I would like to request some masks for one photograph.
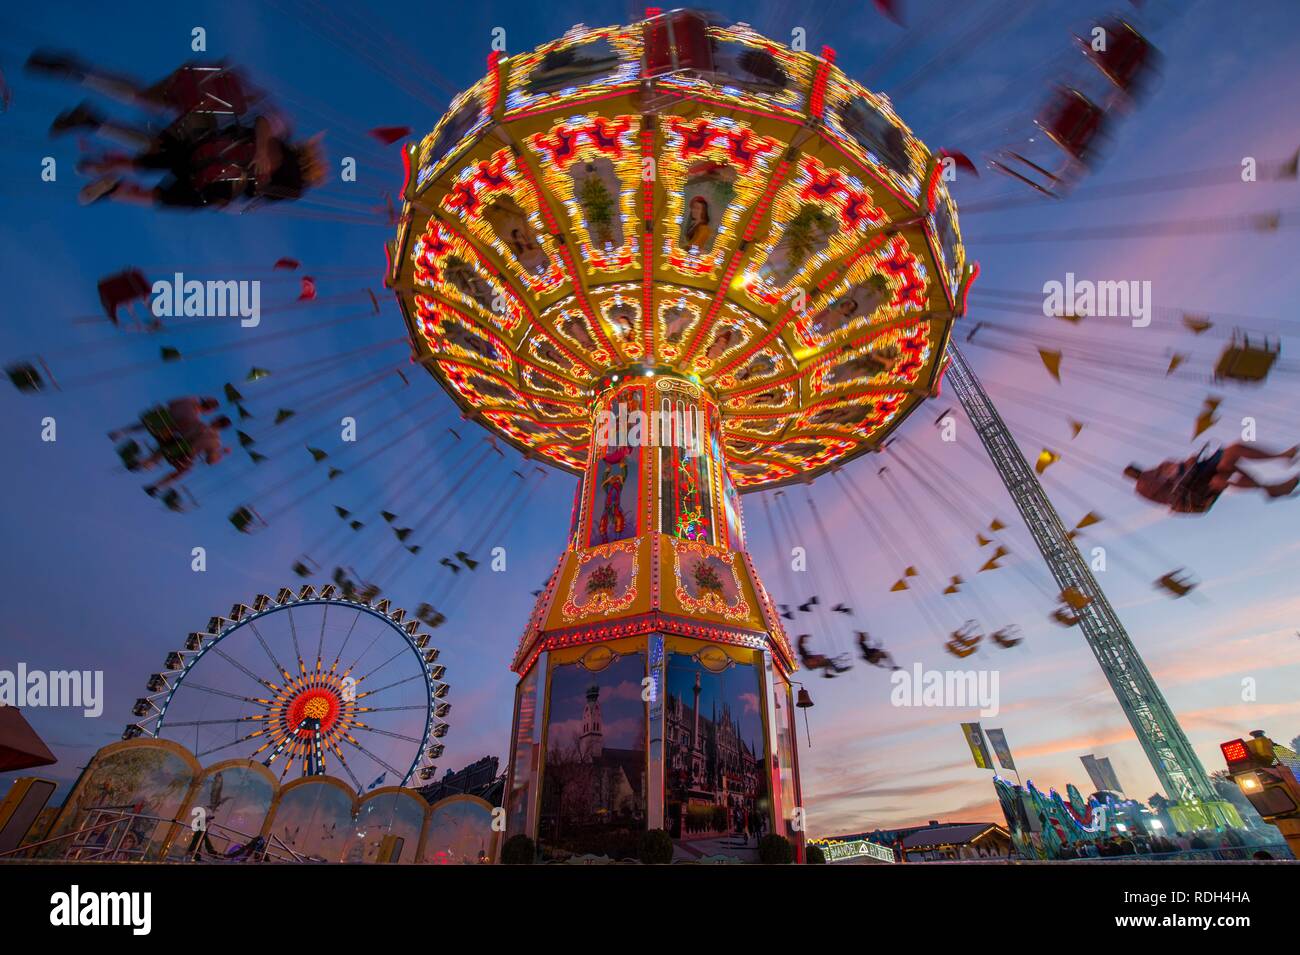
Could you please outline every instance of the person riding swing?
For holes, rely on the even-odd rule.
[[[1300,475],[1272,484],[1261,483],[1241,468],[1239,462],[1243,460],[1281,460],[1293,464],[1300,451],[1299,445],[1280,452],[1271,452],[1242,443],[1236,443],[1207,454],[1205,447],[1198,454],[1183,461],[1169,460],[1147,470],[1134,463],[1125,468],[1124,475],[1135,481],[1135,490],[1142,497],[1167,506],[1173,513],[1190,514],[1203,514],[1209,511],[1223,491],[1230,487],[1262,490],[1272,499],[1290,496],[1300,484]]]

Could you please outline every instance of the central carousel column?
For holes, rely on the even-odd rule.
[[[643,831],[662,828],[672,836],[676,859],[726,857],[755,862],[759,838],[775,831],[803,848],[790,678],[794,662],[778,616],[746,553],[739,497],[724,464],[718,405],[698,384],[667,369],[630,369],[604,376],[592,405],[592,446],[575,497],[568,544],[532,613],[512,667],[519,673],[507,802],[508,834],[529,834],[547,859],[589,854],[635,858]]]

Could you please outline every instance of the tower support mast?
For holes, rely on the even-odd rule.
[[[1077,612],[1081,628],[1168,797],[1181,803],[1218,802],[1218,797],[1202,765],[1116,613],[982,385],[954,342],[946,349],[951,362],[947,376],[973,426],[1029,530],[1059,588],[1073,588],[1089,599],[1087,605]]]

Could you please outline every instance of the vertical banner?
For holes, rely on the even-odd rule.
[[[992,746],[999,764],[1002,768],[1015,772],[1016,770],[1010,749],[1003,730],[999,728],[990,728],[986,732],[988,742]]]
[[[1095,789],[1099,791],[1107,789],[1107,781],[1104,777],[1098,759],[1092,754],[1088,754],[1079,758],[1083,764]]]
[[[1104,788],[1110,791],[1122,794],[1124,792],[1119,782],[1108,757],[1103,757],[1097,760],[1097,765],[1104,783]]]
[[[980,723],[976,722],[961,723],[962,728],[975,763],[979,768],[992,770],[993,768]]]

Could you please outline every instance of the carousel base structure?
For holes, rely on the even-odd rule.
[[[638,540],[567,553],[545,602],[544,625],[531,628],[520,653],[506,832],[533,837],[545,859],[590,855],[635,859],[643,831],[662,828],[673,838],[675,861],[758,861],[758,840],[770,833],[782,835],[803,851],[793,700],[788,661],[768,644],[774,633],[759,629],[770,608],[746,556],[655,534]],[[730,570],[733,623],[711,622],[682,612],[681,602],[694,602],[679,575],[684,566],[718,564]],[[612,561],[623,568],[625,584],[575,603],[594,571]],[[628,601],[628,615],[607,623],[584,620],[620,599]]]
[[[720,458],[717,408],[697,386],[680,377],[626,375],[598,400],[593,429],[610,441],[593,443],[590,464],[579,484],[568,548],[539,598],[512,665],[519,675],[507,801],[507,833],[534,839],[544,860],[590,857],[637,858],[643,832],[662,829],[673,839],[675,861],[758,861],[759,841],[772,833],[788,839],[801,859],[803,846],[792,685],[793,657],[778,615],[744,548],[738,498]],[[622,442],[641,430],[642,440]],[[644,407],[656,412],[638,419]]]

